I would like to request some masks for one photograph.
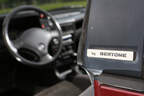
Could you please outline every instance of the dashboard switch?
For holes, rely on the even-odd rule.
[[[40,17],[41,19],[45,17],[44,14],[40,14]]]
[[[44,30],[45,26],[44,23],[43,25],[42,23],[41,28],[43,28]]]

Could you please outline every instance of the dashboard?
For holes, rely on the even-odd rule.
[[[70,63],[74,63],[76,59],[77,53],[78,42],[80,37],[84,15],[85,15],[85,8],[82,7],[78,8],[66,8],[59,10],[53,10],[49,12],[52,14],[52,15],[60,25],[62,29],[62,30],[63,47],[61,53],[58,58],[56,62],[59,64],[57,65],[62,65],[66,64],[64,63],[65,61],[67,65],[70,61]],[[14,40],[19,36],[27,29],[34,27],[38,27],[45,28],[45,25],[47,21],[49,25],[52,26],[50,22],[44,19],[42,19],[40,15],[34,12],[23,12],[21,13],[20,13],[12,19],[12,23],[10,23],[9,30],[9,35],[10,39]],[[0,54],[2,58],[4,52],[5,55],[5,51],[7,51],[3,43],[2,36],[2,30],[0,30]],[[0,18],[0,29],[2,29],[2,25],[4,18],[7,15],[1,15]]]
[[[62,31],[63,45],[62,50],[59,56],[52,64],[47,64],[49,65],[39,68],[41,67],[33,67],[25,66],[24,64],[20,64],[20,62],[18,62],[13,58],[12,57],[5,46],[2,37],[3,39],[2,30],[2,24],[4,19],[7,14],[0,15],[0,61],[0,65],[1,71],[0,69],[1,77],[0,75],[1,79],[0,85],[1,85],[0,89],[4,87],[10,88],[15,82],[19,82],[23,84],[23,82],[29,82],[33,81],[44,84],[45,85],[51,83],[53,82],[51,81],[56,81],[56,77],[60,79],[66,77],[62,74],[66,74],[72,72],[73,69],[76,64],[77,51],[80,35],[82,31],[82,25],[85,13],[85,8],[81,7],[79,8],[64,8],[56,10],[49,11],[56,20],[60,25],[62,29]],[[49,22],[47,21],[42,21],[39,19],[40,17],[39,15],[33,12],[25,12],[20,14],[19,14],[12,19],[14,23],[10,23],[10,25],[9,30],[10,30],[9,34],[10,38],[14,40],[16,38],[25,30],[32,27],[42,27],[44,22]],[[29,79],[26,81],[25,77]]]

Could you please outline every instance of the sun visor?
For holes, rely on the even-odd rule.
[[[124,75],[129,76],[140,77],[144,76],[143,72],[144,68],[143,67],[144,35],[144,0],[89,0],[83,28],[83,32],[81,38],[80,44],[79,45],[79,49],[78,64],[82,64],[85,67],[90,70],[102,70],[103,72]]]

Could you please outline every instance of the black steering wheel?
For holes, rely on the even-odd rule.
[[[31,6],[22,6],[15,9],[5,17],[3,24],[3,37],[5,44],[7,47],[10,53],[14,56],[16,60],[23,63],[24,64],[36,66],[40,66],[48,64],[52,62],[57,58],[61,51],[62,47],[62,33],[61,28],[60,26],[52,16],[48,13],[38,8]],[[39,14],[41,14],[48,20],[46,21],[51,21],[53,26],[54,26],[53,29],[46,30],[41,28],[31,28],[26,30],[15,40],[11,40],[8,33],[9,33],[9,26],[11,19],[15,16],[20,12],[21,12],[25,11],[34,11]],[[53,51],[53,54],[50,54],[49,49],[49,48],[53,48],[48,46],[53,45],[54,45],[56,49],[54,53]],[[26,55],[26,53],[28,54],[30,55]],[[46,26],[49,27],[49,25]],[[31,59],[32,58],[34,59]]]

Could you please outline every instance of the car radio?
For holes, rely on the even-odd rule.
[[[144,66],[143,62],[144,40],[144,5],[143,7],[144,1],[142,0],[91,0],[90,2],[90,6],[91,7],[87,8],[87,13],[85,22],[84,27],[84,32],[82,36],[79,51],[81,51],[80,55],[79,60],[83,65],[83,66],[92,71],[101,71],[106,73],[110,73],[128,76],[137,77],[141,78],[144,77]]]

